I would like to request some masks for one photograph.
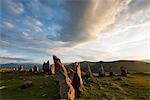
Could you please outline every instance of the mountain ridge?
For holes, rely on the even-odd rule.
[[[122,67],[122,66],[129,71],[134,72],[150,72],[150,64],[149,62],[134,60],[119,60],[115,61],[99,61],[95,62],[89,61],[82,61],[80,62],[81,68],[82,70],[86,70],[86,64],[89,64],[92,71],[93,72],[97,73],[99,71],[99,67],[100,67],[102,63],[103,66],[105,71],[108,72],[110,71],[110,67],[111,67],[113,71],[117,73],[120,72],[120,67]],[[34,66],[42,67],[42,64],[34,63],[8,63],[6,64],[0,64],[0,68],[13,68],[17,67],[21,65],[26,67],[27,68],[32,68]],[[69,66],[72,67],[72,63],[64,63],[65,66]]]

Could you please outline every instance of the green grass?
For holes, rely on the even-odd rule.
[[[84,86],[84,90],[82,91],[80,99],[85,99],[106,100],[110,100],[115,99],[113,100],[131,99],[142,100],[146,100],[150,99],[150,94],[149,96],[150,90],[150,75],[138,74],[131,74],[126,77],[122,77],[119,80],[120,76],[110,77],[95,77],[89,84],[85,84]],[[11,72],[7,72],[5,73],[1,73],[0,82],[0,86],[6,85],[6,89],[0,90],[0,99],[5,100],[13,99],[16,100],[33,100],[37,99],[44,100],[59,99],[59,89],[58,82],[57,82],[52,79],[50,79],[50,77],[43,74],[37,73],[25,73]],[[19,88],[23,85],[23,83],[28,80],[29,80],[33,82],[33,84],[31,87],[24,89]]]
[[[59,98],[59,88],[57,84],[58,84],[57,82],[42,74],[33,74],[29,75],[22,73],[1,73],[1,80],[2,80],[0,84],[1,86],[4,85],[6,86],[6,89],[0,91],[1,97],[1,99],[5,100],[6,99],[25,100],[38,99],[52,99]],[[24,84],[22,83],[26,81],[29,80],[33,82],[33,85],[31,87],[24,89],[19,88]]]
[[[128,99],[145,100],[149,100],[150,98],[150,76],[146,75],[128,75],[128,77],[121,77],[122,80],[118,80],[119,76],[115,77],[107,77],[95,78],[93,81],[95,82],[91,82],[87,87],[85,84],[85,88],[83,92],[82,93],[81,98],[92,99],[97,99],[97,100],[101,99],[108,100],[112,100],[112,98],[116,100]]]

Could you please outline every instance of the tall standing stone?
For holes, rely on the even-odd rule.
[[[25,70],[24,66],[20,66],[20,70],[21,72],[24,71],[25,71]]]
[[[55,65],[53,64],[51,64],[51,69],[50,67],[51,71],[51,74],[54,75],[55,73]]]
[[[109,69],[109,76],[114,76],[114,74],[112,70],[112,66],[110,66]]]
[[[121,76],[127,76],[127,72],[125,68],[123,66],[121,67],[120,68],[121,72]]]
[[[62,63],[61,62],[59,58],[55,56],[53,56],[53,58],[55,66],[55,72],[57,76],[59,82],[60,90],[60,95],[61,99],[67,99],[68,100],[69,99],[74,100],[75,96],[75,92],[73,87],[71,83],[72,83],[72,82],[69,77],[66,69]]]
[[[79,98],[82,90],[83,88],[83,82],[81,73],[80,64],[81,63],[76,63],[78,62],[74,63],[73,69],[74,71],[73,81],[72,84],[75,90],[75,97]]]
[[[94,78],[93,75],[92,71],[91,70],[90,66],[87,62],[86,66],[87,72],[86,72],[88,76],[92,79]]]
[[[99,68],[100,72],[99,70],[99,76],[105,76],[105,72],[102,64],[100,64],[100,70]]]
[[[50,71],[49,62],[48,60],[46,64],[45,61],[42,68],[44,73],[49,74],[50,74]]]
[[[32,72],[37,72],[37,67],[35,65],[32,69]]]

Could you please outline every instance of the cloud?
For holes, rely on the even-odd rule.
[[[11,57],[0,57],[0,59],[9,60],[22,61],[30,61],[31,59],[19,58],[13,57],[15,58]]]
[[[45,55],[51,55],[55,52],[50,51],[52,50],[50,49],[62,47],[64,44],[63,42],[59,42],[55,41],[46,40],[46,38],[43,38],[39,39],[32,39],[34,40],[30,39],[27,39],[23,41],[23,39],[21,43],[15,42],[14,41],[12,42],[13,41],[0,40],[0,46],[3,47],[12,48],[16,48],[18,50],[23,50],[38,54],[39,53]]]
[[[22,33],[21,37],[25,39],[26,40],[32,39],[32,37],[26,32],[22,32]]]
[[[116,52],[118,49],[118,52],[122,52],[122,48],[127,47],[130,49],[128,53],[128,57],[136,56],[129,52],[135,49],[140,40],[146,40],[150,31],[149,28],[149,15],[149,0],[62,0],[59,2],[56,0],[24,0],[18,1],[14,0],[4,0],[5,4],[2,8],[2,26],[0,26],[1,34],[0,46],[10,51],[10,49],[15,49],[19,51],[23,51],[34,54],[43,54],[44,56],[48,56],[56,53],[62,57],[64,61],[77,60],[99,60],[104,59],[104,60],[122,57],[127,55],[120,56],[122,55]],[[14,55],[13,57],[9,56],[4,60],[11,60],[14,58],[21,58]],[[15,14],[20,16],[13,16],[4,10],[8,10]],[[13,12],[8,5],[13,5]],[[143,49],[136,52],[141,54],[143,51]],[[37,61],[44,60],[44,59],[37,58]],[[15,59],[12,61],[16,61]],[[135,45],[135,47],[132,46]],[[92,50],[95,49],[95,51]]]
[[[13,0],[5,0],[5,3],[8,8],[11,12],[11,13],[16,14],[20,14],[24,12],[24,8],[22,3],[18,2],[16,2]]]
[[[51,7],[50,4],[52,5],[55,3],[48,3],[54,0],[42,1],[44,0],[28,0],[24,2],[26,5],[25,7],[26,11],[34,17],[39,17],[37,18],[45,19],[49,20],[52,19],[52,12],[53,12]],[[46,3],[47,4],[44,3],[45,1]]]
[[[145,18],[149,18],[150,17],[149,13],[150,15],[150,5],[149,7],[150,1],[148,0],[131,0],[131,2],[129,3],[127,8],[121,12],[117,18],[117,20],[118,20],[116,24],[120,23],[121,25],[122,23],[127,24],[125,23],[131,24],[131,23],[136,25],[138,21],[139,22],[143,21]]]
[[[11,58],[11,57],[14,58],[12,57],[21,58],[28,58],[30,57],[24,54],[19,54],[6,50],[0,50],[0,57]]]
[[[90,41],[96,39],[107,26],[114,23],[116,19],[116,17],[123,9],[123,8],[127,7],[131,0],[120,0],[116,1],[96,0],[74,0],[64,1],[62,9],[64,9],[65,12],[67,12],[69,18],[67,20],[63,20],[57,23],[62,26],[63,26],[57,38],[58,41],[69,42],[70,42],[71,45],[76,45],[85,42]]]
[[[150,3],[150,0],[132,0],[130,4],[129,5],[128,12],[130,12],[132,14],[136,13],[142,10],[143,11],[149,11],[150,9],[150,5],[149,7]]]
[[[14,25],[11,23],[7,21],[6,21],[2,23],[5,25],[3,26],[6,26],[8,28],[14,28]]]
[[[48,30],[49,34],[47,36],[48,39],[56,41],[55,40],[57,41],[57,39],[55,38],[59,37],[60,30],[62,29],[62,26],[55,24],[57,25],[52,25],[48,27]]]
[[[30,61],[31,60],[30,57],[24,54],[18,54],[18,53],[6,50],[4,50],[0,49],[0,63],[10,63],[21,62]]]
[[[41,28],[43,25],[40,21],[34,18],[28,17],[25,21],[24,19],[24,24],[25,24],[31,27],[37,32],[41,32],[43,30]]]

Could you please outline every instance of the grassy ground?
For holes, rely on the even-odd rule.
[[[10,72],[8,73],[1,73],[1,82],[0,84],[1,86],[4,85],[6,86],[6,89],[0,91],[1,97],[1,99],[5,100],[6,99],[24,100],[40,99],[52,99],[59,98],[59,90],[58,83],[54,81],[48,76],[46,76],[42,74],[36,74],[28,73],[26,74],[22,73]],[[33,82],[33,85],[31,87],[24,89],[19,88],[23,85],[23,83],[28,80],[29,80]]]
[[[80,98],[83,99],[88,99],[107,100],[134,99],[139,100],[137,99],[141,100],[145,99],[146,100],[150,99],[150,75],[139,74],[135,74],[133,75],[129,75],[126,77],[114,76],[116,77],[105,77],[95,78],[87,84],[84,85],[84,90],[82,93]],[[58,99],[59,97],[59,88],[58,83],[49,77],[42,74],[36,73],[35,74],[31,73],[26,73],[8,72],[4,72],[6,73],[1,73],[0,86],[6,86],[6,89],[0,90],[0,99],[5,100],[11,99],[18,100],[31,100],[36,99],[45,100]],[[33,82],[33,84],[31,87],[24,89],[19,88],[23,85],[23,83],[28,80],[29,80]]]
[[[150,100],[150,77],[149,75],[145,75],[141,74],[139,75],[135,74],[133,75],[129,75],[126,77],[114,76],[116,77],[107,77],[95,78],[95,79],[91,81],[89,85],[85,85],[85,88],[83,92],[82,93],[81,98],[91,99],[104,100],[119,100],[126,99],[124,100],[128,99],[141,100]]]

